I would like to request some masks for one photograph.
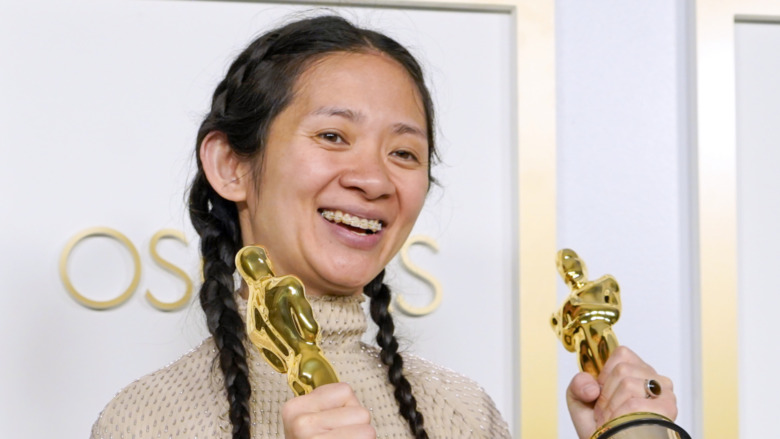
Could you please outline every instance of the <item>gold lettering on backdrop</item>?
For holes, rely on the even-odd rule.
[[[428,236],[420,235],[416,235],[409,238],[402,247],[400,252],[401,262],[406,271],[426,283],[430,285],[433,290],[433,297],[430,303],[422,307],[415,307],[409,304],[405,299],[402,294],[398,294],[396,300],[399,310],[405,314],[412,316],[423,316],[431,313],[439,307],[441,303],[443,294],[441,283],[431,274],[423,270],[412,262],[409,256],[409,250],[412,245],[418,244],[426,246],[432,249],[434,253],[438,253],[438,245],[434,239]]]
[[[139,253],[130,240],[123,234],[117,230],[106,227],[93,227],[78,233],[67,243],[61,255],[59,265],[60,276],[67,290],[77,302],[85,306],[93,309],[102,310],[112,308],[120,305],[129,299],[139,284],[141,272],[141,265]],[[132,280],[127,289],[118,296],[113,299],[102,301],[92,300],[79,293],[71,281],[67,270],[68,260],[74,247],[81,241],[94,236],[108,237],[117,240],[127,248],[131,255],[133,260],[134,272]]]
[[[160,240],[165,239],[174,239],[180,241],[186,246],[188,242],[183,232],[173,229],[163,229],[154,234],[149,245],[149,251],[154,261],[160,266],[183,280],[186,286],[185,292],[181,298],[173,302],[165,302],[157,299],[148,288],[144,297],[156,308],[163,311],[171,311],[179,309],[186,305],[192,297],[193,285],[192,281],[186,272],[161,257],[157,250],[157,246]]]
[[[141,263],[139,254],[135,246],[126,236],[117,230],[106,227],[92,227],[80,232],[68,241],[61,255],[59,266],[60,276],[67,291],[79,303],[91,309],[103,310],[119,306],[130,298],[140,283],[141,271]],[[131,283],[120,295],[110,300],[100,301],[87,298],[76,289],[71,280],[67,270],[68,260],[75,246],[85,239],[98,236],[107,237],[117,240],[126,247],[132,256],[134,273]],[[431,300],[427,305],[419,307],[412,305],[399,292],[395,301],[399,310],[405,314],[417,317],[428,315],[440,306],[443,295],[443,289],[439,280],[430,273],[422,269],[410,260],[409,249],[414,245],[424,245],[437,254],[439,249],[438,243],[431,237],[423,235],[416,235],[409,238],[402,247],[400,253],[402,268],[413,276],[430,285],[433,294]],[[148,288],[145,293],[146,299],[157,309],[164,311],[174,311],[182,308],[191,300],[193,293],[193,283],[191,277],[183,270],[160,256],[157,250],[160,239],[175,239],[188,246],[188,242],[183,232],[173,229],[163,229],[154,234],[149,245],[149,250],[153,260],[160,266],[185,282],[185,291],[181,298],[173,302],[160,301]],[[200,263],[201,281],[203,280],[203,260]]]

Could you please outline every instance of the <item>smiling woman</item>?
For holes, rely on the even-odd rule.
[[[291,438],[320,437],[509,437],[508,429],[489,396],[473,381],[414,357],[400,355],[389,310],[390,290],[383,282],[384,268],[405,242],[421,210],[430,182],[430,166],[435,155],[432,102],[418,63],[401,45],[381,34],[355,27],[341,18],[326,16],[295,22],[269,32],[254,41],[235,60],[214,93],[210,112],[202,122],[197,141],[198,172],[190,190],[190,217],[201,238],[205,274],[200,299],[212,337],[177,362],[130,385],[109,404],[93,427],[93,437],[126,436],[284,437]],[[285,378],[262,360],[260,352],[246,340],[242,315],[246,307],[246,285],[234,290],[235,255],[243,245],[262,244],[272,257],[277,275],[296,274],[303,282],[322,330],[323,350],[344,382],[320,387],[307,395],[293,398]],[[377,349],[360,342],[366,328],[361,292],[370,298],[371,317],[378,326]],[[217,361],[222,372],[213,370]]]

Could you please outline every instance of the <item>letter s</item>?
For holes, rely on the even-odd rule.
[[[420,268],[411,262],[409,255],[409,249],[412,245],[421,244],[431,248],[435,253],[438,252],[438,245],[434,239],[430,237],[422,235],[416,235],[408,239],[404,244],[400,252],[401,260],[403,266],[409,273],[431,286],[433,290],[433,299],[429,304],[423,307],[415,307],[409,304],[400,293],[397,296],[396,300],[399,310],[408,315],[417,317],[426,315],[431,313],[439,307],[441,303],[443,294],[441,284],[434,276]]]
[[[180,278],[185,282],[186,288],[184,295],[179,300],[172,302],[164,302],[159,300],[152,294],[150,290],[146,290],[145,298],[156,308],[163,311],[173,311],[181,308],[187,304],[192,296],[193,285],[192,281],[186,272],[161,257],[157,251],[157,245],[161,239],[175,239],[187,245],[189,245],[183,232],[173,229],[162,229],[153,235],[149,247],[152,258],[158,265]]]

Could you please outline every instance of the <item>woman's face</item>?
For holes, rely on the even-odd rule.
[[[426,118],[415,84],[400,64],[382,54],[338,53],[326,57],[310,66],[298,79],[291,104],[275,119],[270,127],[258,183],[251,188],[246,205],[239,208],[244,244],[263,244],[268,250],[277,275],[294,274],[302,279],[309,295],[335,294],[350,295],[358,292],[385,267],[407,238],[423,205],[428,186],[428,148]]]

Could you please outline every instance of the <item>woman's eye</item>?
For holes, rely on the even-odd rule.
[[[408,161],[419,162],[419,160],[415,154],[413,152],[405,150],[399,150],[393,152],[393,155],[405,161]]]
[[[346,143],[341,135],[337,133],[331,132],[326,132],[318,134],[318,137],[328,142],[333,143]]]

